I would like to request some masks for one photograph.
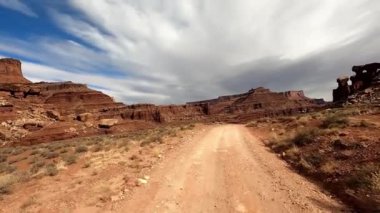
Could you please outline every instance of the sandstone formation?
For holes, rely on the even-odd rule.
[[[342,77],[337,79],[338,84],[338,88],[333,91],[333,102],[347,102],[351,103],[362,102],[374,103],[379,102],[380,104],[380,63],[372,63],[364,65],[357,66],[353,66],[352,71],[355,72],[355,75],[348,77]],[[351,82],[351,84],[348,83]]]
[[[23,77],[21,70],[21,62],[17,60],[13,59],[6,58],[4,59],[0,59],[0,82],[1,84],[6,83],[4,84],[23,83],[30,83],[30,81],[29,81]]]
[[[311,111],[319,107],[316,101],[306,97],[302,91],[273,92],[268,89],[261,87],[250,90],[246,93],[236,95],[222,96],[216,99],[194,102],[189,102],[188,105],[193,106],[202,106],[205,108],[209,115],[223,121],[240,122],[262,117],[267,117],[289,115]]]
[[[112,98],[100,92],[90,89],[86,85],[69,82],[49,83],[45,82],[31,83],[23,77],[21,70],[21,62],[13,59],[0,59],[0,66],[0,146],[14,143],[31,144],[91,135],[96,134],[105,134],[129,131],[145,128],[150,128],[158,123],[171,122],[207,121],[241,122],[260,117],[269,116],[289,115],[313,110],[323,104],[323,100],[318,101],[305,97],[302,91],[273,92],[262,87],[254,89],[242,94],[223,96],[216,99],[192,102],[182,105],[175,105],[159,106],[148,104],[125,105],[121,103],[114,102]]]
[[[13,59],[0,59],[0,131],[2,136],[0,142],[1,147],[1,142],[6,143],[21,143],[25,144],[46,142],[48,141],[66,139],[79,136],[108,133],[113,133],[115,128],[118,131],[125,131],[129,129],[135,129],[131,123],[127,121],[103,125],[109,119],[122,120],[122,112],[127,108],[124,104],[114,102],[112,98],[100,92],[89,89],[85,84],[77,84],[70,82],[48,83],[44,82],[32,83],[24,78],[21,71],[21,62]],[[99,127],[107,126],[107,131]],[[150,123],[145,126],[152,126]]]
[[[262,117],[289,115],[311,111],[319,107],[324,104],[323,98],[316,100],[305,97],[303,91],[291,91],[275,93],[265,88],[260,87],[246,92],[247,93],[219,97],[215,99],[192,102],[182,105],[158,106],[148,104],[140,104],[127,106],[126,110],[122,115],[123,119],[139,120],[143,120],[159,122],[188,121],[204,120],[209,121],[240,122]]]

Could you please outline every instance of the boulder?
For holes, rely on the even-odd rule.
[[[110,128],[118,123],[120,121],[117,119],[101,119],[99,122],[98,126],[100,127],[98,128],[106,128],[106,129]]]
[[[349,78],[348,76],[344,76],[337,79],[338,87],[337,89],[333,90],[333,102],[335,102],[347,100],[347,99],[351,93],[351,90],[349,84],[348,85]]]
[[[84,122],[93,121],[94,119],[94,115],[91,113],[82,113],[78,115],[77,115],[76,119],[79,121]]]
[[[6,139],[6,135],[4,133],[0,132],[0,141],[5,141]]]
[[[58,121],[62,120],[60,113],[56,111],[52,110],[48,110],[47,112],[46,110],[46,115],[50,118],[54,119],[54,120]]]

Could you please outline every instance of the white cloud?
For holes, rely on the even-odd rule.
[[[355,57],[372,58],[379,55],[374,38],[378,37],[380,30],[377,23],[380,17],[376,10],[380,5],[379,1],[359,0],[348,3],[344,0],[311,0],[307,1],[295,0],[284,1],[280,0],[256,1],[237,0],[233,1],[225,0],[161,0],[110,0],[104,1],[82,0],[70,0],[69,4],[79,12],[80,16],[64,13],[57,8],[50,13],[58,26],[68,33],[77,38],[80,42],[41,38],[30,41],[17,41],[0,38],[0,48],[9,52],[16,52],[50,66],[70,71],[65,74],[65,79],[90,83],[93,79],[98,86],[118,94],[121,99],[129,103],[134,102],[177,103],[245,91],[252,87],[269,86],[277,90],[292,89],[304,89],[310,94],[331,98],[330,88],[335,77],[345,68],[355,63]],[[39,77],[52,77],[42,71]],[[345,61],[338,54],[344,55],[352,61]],[[347,56],[342,50],[356,52]],[[371,45],[359,46],[364,40]],[[94,75],[100,78],[83,78]],[[118,71],[117,76],[113,76],[113,71]],[[137,100],[136,95],[142,95]]]
[[[105,75],[97,74],[90,75],[83,73],[74,73],[59,69],[35,63],[29,62],[23,62],[22,65],[23,72],[26,77],[34,82],[38,82],[43,81],[47,82],[54,81],[73,81],[83,83],[91,86],[98,90],[102,91],[114,97],[119,101],[125,101],[126,98],[130,100],[136,101],[140,102],[144,100],[143,97],[160,102],[169,97],[163,96],[165,95],[140,92],[133,89],[133,86],[138,85],[145,85],[150,83],[141,80],[135,79],[117,79],[109,77]]]
[[[0,6],[17,11],[22,13],[28,16],[34,17],[38,17],[38,15],[28,6],[20,0],[0,0]]]

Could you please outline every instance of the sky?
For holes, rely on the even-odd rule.
[[[308,97],[332,99],[332,89],[336,87],[336,78],[342,75],[352,75],[351,66],[380,61],[380,1],[374,0],[306,0],[265,0],[131,0],[0,0],[0,57],[10,57],[22,60],[24,76],[35,82],[44,81],[70,81],[87,84],[92,88],[99,90],[126,104],[141,103],[176,104],[216,97],[222,95],[241,93],[260,86],[267,87],[274,91],[297,90],[304,90]]]

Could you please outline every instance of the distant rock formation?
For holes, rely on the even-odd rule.
[[[380,98],[380,95],[378,91],[380,88],[380,63],[373,63],[364,65],[357,66],[353,66],[352,70],[356,74],[350,77],[346,76],[337,79],[338,84],[338,88],[333,90],[333,102],[346,102],[348,101],[352,103],[361,102],[363,101],[368,102],[378,101],[378,98]]]
[[[140,124],[132,124],[128,121],[123,120],[122,113],[127,107],[122,103],[115,103],[112,98],[100,92],[90,89],[85,84],[77,84],[70,82],[48,83],[44,82],[36,83],[32,83],[23,77],[21,70],[21,62],[14,59],[0,59],[0,133],[4,136],[5,140],[0,140],[0,144],[20,141],[25,144],[46,142],[49,141],[96,134],[111,133],[115,131],[124,131],[130,129],[136,129]],[[105,119],[112,119],[120,121],[108,125],[109,128],[102,128]],[[86,120],[82,119],[86,113]],[[145,126],[152,126],[152,124],[146,124]]]
[[[192,102],[182,105],[173,105],[159,106],[148,104],[125,105],[121,103],[114,102],[112,98],[98,91],[90,89],[85,85],[68,82],[49,83],[45,82],[32,83],[23,77],[21,69],[21,62],[14,59],[0,59],[0,146],[14,143],[31,144],[39,143],[97,134],[105,134],[129,131],[153,127],[159,123],[170,122],[209,121],[242,122],[266,116],[290,115],[310,111],[319,107],[323,100],[315,100],[307,98],[302,91],[273,92],[263,87],[252,89],[245,93],[220,97],[216,99]]]
[[[247,93],[227,96],[222,96],[216,99],[186,103],[191,106],[203,106],[211,117],[217,118],[218,120],[236,122],[249,121],[247,120],[263,117],[267,117],[289,115],[311,111],[320,107],[321,101],[317,102],[313,99],[307,98],[302,91],[273,92],[266,88],[260,87],[258,88],[249,90]]]
[[[30,83],[30,81],[29,81],[23,77],[21,69],[21,62],[17,60],[8,58],[4,58],[6,59],[0,59],[0,83],[4,84],[17,84]]]

